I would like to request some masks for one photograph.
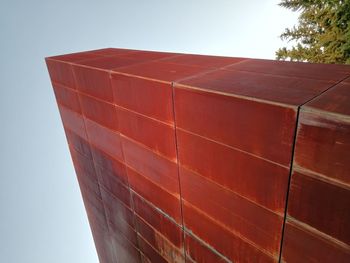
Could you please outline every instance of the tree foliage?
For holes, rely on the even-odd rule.
[[[350,0],[282,0],[279,5],[290,10],[300,12],[298,20],[298,25],[291,28],[285,29],[284,33],[280,36],[282,40],[292,41],[295,45],[291,48],[282,47],[275,53],[278,60],[306,61],[310,62],[327,63],[343,63],[350,64]]]

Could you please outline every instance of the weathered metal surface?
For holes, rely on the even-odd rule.
[[[282,260],[288,262],[293,262],[298,258],[304,257],[305,262],[349,262],[350,258],[350,114],[350,84],[345,80],[301,107],[297,134],[292,176],[291,181],[287,214],[287,224],[282,252]]]
[[[130,50],[111,48],[52,57],[46,60],[98,254],[101,262],[272,262],[349,262],[350,213],[349,194],[350,168],[350,81],[344,79],[350,75],[349,66],[282,62],[263,60]]]

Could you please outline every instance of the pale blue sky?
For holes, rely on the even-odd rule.
[[[293,25],[296,21],[296,15],[277,6],[278,1],[270,0],[262,0],[236,1],[232,0],[198,1],[185,0],[181,1],[151,0],[146,1],[70,0],[45,1],[11,0],[2,0],[0,4],[0,30],[1,34],[0,49],[1,84],[0,89],[0,118],[1,122],[0,167],[0,262],[13,263],[61,263],[65,262],[84,263],[94,263],[98,261],[68,150],[50,82],[44,61],[44,56],[105,47],[119,47],[193,53],[262,58],[274,58],[274,51],[282,45],[278,37],[285,27]]]

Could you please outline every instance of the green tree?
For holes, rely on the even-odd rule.
[[[300,12],[298,20],[298,25],[291,28],[285,29],[284,33],[280,36],[282,40],[292,41],[294,45],[290,48],[283,47],[276,51],[276,59],[281,60],[304,61],[322,63],[342,63],[350,64],[350,0],[282,0],[279,5],[290,10]]]

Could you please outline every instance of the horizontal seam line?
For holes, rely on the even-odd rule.
[[[180,200],[180,196],[174,193],[170,192],[169,191],[169,190],[161,186],[153,180],[152,180],[148,177],[140,173],[139,171],[135,170],[135,168],[126,163],[125,164],[126,168],[127,167],[142,177],[143,177],[148,181],[149,181],[153,184],[154,184],[158,187],[166,192],[172,196]],[[137,190],[132,188],[135,192],[137,192],[135,191]],[[130,187],[131,188],[131,184]]]
[[[339,180],[332,178],[320,173],[302,167],[297,164],[294,164],[293,167],[293,171],[297,171],[296,172],[302,173],[302,175],[313,178],[319,181],[321,181],[325,183],[330,184],[334,186],[342,188],[349,191],[350,189],[350,185],[343,182]]]
[[[184,168],[195,174],[200,177],[226,190],[233,194],[238,196],[243,199],[255,205],[272,213],[278,216],[283,217],[283,214],[281,214],[266,207],[242,195],[237,192],[233,191],[233,190],[226,187],[209,178],[202,175],[188,167],[181,164],[179,164],[179,166]]]
[[[77,89],[74,89],[72,88],[53,81],[54,85],[61,86],[60,88],[64,88],[76,93],[77,93],[78,96],[81,95],[88,97],[95,100],[109,105],[110,106],[114,106],[122,109],[136,114],[140,116],[144,117],[171,127],[174,127],[174,124],[170,122],[166,122],[158,119],[141,113],[128,108],[122,106],[114,102],[107,101],[103,99],[97,97],[90,94]]]
[[[125,235],[125,233],[124,233],[119,229],[117,229],[118,234],[121,234],[124,238],[128,240],[128,242],[136,248],[132,241],[131,242],[130,238]],[[111,231],[112,233],[110,234],[115,234],[113,233],[114,228],[115,228],[119,227],[114,223],[111,220],[107,219],[108,223],[106,223],[112,225],[112,229]],[[137,231],[132,227],[134,226],[129,225],[128,222],[127,223],[124,219],[120,219],[122,220],[135,232],[135,236],[137,235]]]
[[[166,122],[160,120],[149,116],[141,113],[119,105],[120,104],[112,104],[116,107],[126,111],[131,112],[139,116],[141,116],[148,119],[155,121],[170,127],[174,129],[174,123],[170,123]]]
[[[349,250],[350,250],[350,245],[347,244],[313,227],[306,223],[302,222],[299,220],[293,217],[288,214],[287,218],[287,222],[291,223],[293,226],[299,228],[300,230],[304,230],[312,234],[319,236],[319,237],[339,246],[344,249]]]
[[[167,259],[162,255],[161,254],[160,250],[156,248],[151,244],[150,243],[147,239],[146,241],[146,239],[143,235],[142,236],[140,232],[137,232],[137,235],[154,250],[163,260],[167,262]],[[147,256],[148,260],[149,258],[148,256],[143,253],[146,257]],[[141,249],[140,250],[142,253]]]
[[[176,158],[172,159],[166,156],[159,152],[153,151],[155,150],[146,145],[140,142],[135,140],[120,132],[119,132],[121,137],[123,137],[130,141],[131,141],[141,147],[149,151],[150,151],[160,157],[174,164],[177,164],[177,160]]]
[[[254,242],[233,230],[228,228],[228,227],[219,222],[215,220],[213,220],[213,218],[209,216],[199,209],[191,204],[192,203],[187,202],[190,206],[200,214],[205,217],[206,217],[212,222],[217,225],[221,228],[247,243],[254,248],[271,257],[277,259],[278,257],[277,253],[276,255],[275,255],[261,247],[261,246],[254,243]]]
[[[265,235],[273,239],[274,239],[274,235],[271,234],[267,231],[259,226],[258,226],[245,216],[243,216],[236,211],[233,211],[232,209],[224,207],[217,202],[211,202],[211,204],[216,206],[220,208],[217,209],[223,210],[226,212],[224,213],[231,216],[229,217],[234,217],[239,219],[239,220],[244,222],[245,224],[251,226],[249,227],[254,227],[260,229],[261,232]],[[210,215],[212,213],[210,212],[206,213],[206,212],[193,202],[190,200],[188,200],[185,198],[182,199],[193,206],[195,206],[200,210],[207,214],[207,215],[215,220],[215,218]],[[281,216],[279,216],[273,213],[273,215],[279,217],[281,220],[281,224],[282,226],[283,217]],[[227,228],[230,228],[230,226],[226,225],[223,221],[222,224],[227,226]],[[191,191],[193,194],[193,190],[192,189],[188,191]],[[269,216],[272,216],[270,213]]]
[[[191,90],[205,92],[213,94],[241,99],[251,101],[257,102],[279,107],[292,109],[296,110],[297,109],[299,105],[295,105],[291,104],[276,102],[263,99],[257,98],[251,96],[241,95],[230,93],[209,89],[197,87],[185,84],[176,82],[174,82],[174,86],[175,88]]]
[[[138,196],[138,198],[141,198],[143,202],[147,203],[148,205],[152,207],[152,209],[156,211],[160,214],[168,219],[174,224],[178,226],[178,227],[182,229],[182,225],[179,223],[173,218],[161,209],[151,202],[142,196],[137,192],[132,189],[130,189],[132,193],[133,194]],[[135,213],[137,213],[136,211],[135,209]]]
[[[330,117],[335,118],[338,120],[340,120],[347,123],[350,122],[350,116],[347,114],[338,113],[320,109],[313,106],[304,105],[301,109],[301,111],[306,113],[317,114],[317,113],[322,114],[322,117],[326,119],[329,119]],[[319,97],[320,96],[313,98],[315,99]]]
[[[177,247],[172,241],[161,232],[152,225],[149,222],[136,212],[135,211],[135,215],[149,227],[152,228],[153,231],[157,232],[157,234],[161,236],[161,237],[165,239],[173,246],[182,254],[181,252],[181,248]],[[141,236],[145,238],[139,231],[137,231],[138,234],[139,232]],[[179,231],[182,231],[182,228],[179,228]]]
[[[251,153],[240,149],[229,145],[215,140],[198,134],[179,127],[177,125],[176,129],[180,130],[183,132],[196,136],[201,138],[215,143],[220,145],[231,149],[254,157],[265,161],[278,166],[285,168],[289,170],[289,166],[286,166],[276,162],[270,160],[257,155]]]
[[[191,231],[191,229],[190,229],[185,226],[184,225],[185,238],[187,237],[185,236],[190,236],[190,238],[192,238],[196,240],[196,242],[200,243],[201,246],[203,246],[209,250],[217,256],[218,256],[222,259],[229,263],[234,263],[224,255],[222,254],[209,244],[203,240]],[[185,251],[186,255],[191,256],[186,252],[188,251]],[[190,256],[191,260],[195,261],[191,258]]]

